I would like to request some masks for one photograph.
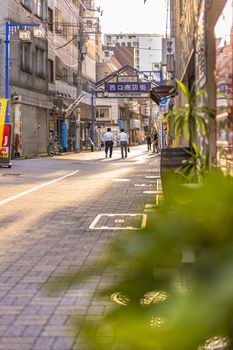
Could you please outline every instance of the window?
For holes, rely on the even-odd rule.
[[[48,63],[48,81],[50,82],[54,82],[54,64],[53,60],[50,60],[49,58]]]
[[[43,9],[44,5],[44,0],[35,0],[35,12],[36,16],[41,17],[39,18],[43,18],[43,13],[44,13]]]
[[[180,17],[182,17],[183,13],[184,0],[180,0]]]
[[[35,72],[37,76],[44,77],[45,75],[45,51],[42,49],[38,47],[36,47],[35,50],[35,55],[36,57],[35,62],[36,66],[35,68]]]
[[[31,11],[32,9],[32,1],[30,0],[21,0],[21,4],[27,9]]]
[[[62,62],[58,56],[56,56],[55,59],[56,71],[55,69],[56,73],[56,78],[57,80],[61,80],[63,75],[63,66]]]
[[[32,72],[31,57],[31,43],[21,43],[21,49],[20,62],[21,70],[25,72],[31,73]]]
[[[96,118],[99,119],[97,118],[102,119],[109,119],[110,117],[109,108],[96,108]]]
[[[56,8],[55,9],[55,32],[58,34],[62,34],[62,15],[60,10]]]
[[[63,81],[68,82],[68,69],[64,67],[63,66],[63,70],[62,79]]]
[[[77,76],[78,78],[77,74],[78,73],[73,73],[73,86],[77,86]]]
[[[53,10],[50,8],[48,8],[48,28],[52,33],[53,31]]]

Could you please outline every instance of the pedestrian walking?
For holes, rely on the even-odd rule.
[[[158,153],[158,133],[156,130],[153,136],[153,153],[156,153],[154,152]]]
[[[151,146],[152,142],[151,137],[149,134],[146,138],[147,146],[147,150],[150,151],[151,150]]]
[[[123,127],[120,131],[119,138],[120,136],[120,141],[121,155],[122,159],[127,157],[128,146],[129,142],[129,138],[127,134],[124,130]]]
[[[111,133],[111,128],[107,128],[107,132],[105,133],[103,137],[103,141],[105,142],[105,149],[106,159],[108,156],[108,152],[111,159],[112,158],[113,148],[114,140],[114,136],[112,132]]]

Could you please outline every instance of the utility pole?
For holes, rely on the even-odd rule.
[[[83,7],[81,3],[79,3],[80,8],[79,9],[79,14],[78,33],[77,37],[78,43],[78,56],[77,77],[77,97],[79,97],[82,93],[82,71],[83,57],[84,59],[83,53],[84,33],[82,19],[83,21],[83,11],[84,11]],[[76,153],[80,152],[80,121],[81,113],[80,111],[77,115],[76,120],[75,141],[75,151]]]

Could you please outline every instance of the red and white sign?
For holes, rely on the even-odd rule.
[[[4,127],[3,136],[2,149],[0,151],[0,158],[9,158],[10,148],[10,143],[11,129],[11,125],[9,124],[5,124]]]

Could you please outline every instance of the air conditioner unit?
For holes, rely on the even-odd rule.
[[[33,32],[33,36],[39,38],[43,38],[44,37],[44,33],[42,29],[43,28],[35,28]]]
[[[31,32],[26,30],[20,30],[19,33],[19,39],[23,41],[31,41]]]

